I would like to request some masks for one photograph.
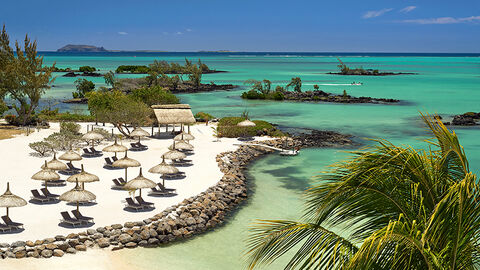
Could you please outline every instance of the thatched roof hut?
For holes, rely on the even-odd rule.
[[[166,105],[153,105],[152,108],[160,125],[173,124],[190,124],[195,123],[195,119],[191,110],[190,105],[186,104],[168,104]]]

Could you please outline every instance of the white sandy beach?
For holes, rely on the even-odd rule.
[[[189,167],[178,167],[186,173],[186,178],[181,180],[166,180],[166,186],[170,188],[176,188],[178,195],[173,197],[156,197],[146,196],[147,190],[142,193],[144,200],[155,203],[155,210],[148,212],[128,212],[123,209],[126,203],[122,202],[129,195],[127,191],[111,189],[113,178],[124,177],[124,169],[110,170],[103,168],[105,162],[104,157],[110,157],[114,153],[105,153],[102,157],[88,158],[72,163],[77,167],[83,164],[86,171],[100,177],[100,182],[85,183],[85,189],[90,191],[97,195],[96,205],[88,206],[81,206],[80,210],[83,215],[92,217],[96,220],[92,228],[130,221],[138,221],[149,218],[166,208],[180,202],[184,199],[200,193],[220,180],[222,176],[216,162],[216,155],[222,152],[234,150],[238,141],[234,139],[222,138],[221,142],[214,142],[213,132],[210,126],[200,125],[193,125],[190,130],[196,139],[190,142],[195,147],[193,155],[187,158],[192,160],[194,165]],[[31,155],[32,151],[27,144],[40,140],[54,132],[59,130],[58,123],[52,123],[51,128],[25,136],[20,136],[12,139],[0,140],[1,159],[0,164],[0,193],[4,193],[8,181],[12,192],[28,201],[31,196],[30,189],[39,189],[43,187],[42,182],[30,179],[32,175],[38,171],[45,160],[49,160],[53,157],[40,158]],[[10,209],[10,216],[13,221],[24,223],[25,230],[21,233],[9,234],[0,234],[0,243],[11,243],[18,240],[32,240],[43,239],[57,235],[66,235],[73,232],[85,231],[86,228],[71,229],[58,226],[61,218],[60,212],[74,210],[75,206],[60,202],[55,204],[39,205],[30,203],[23,207]],[[142,139],[142,143],[148,145],[149,150],[138,152],[129,151],[128,156],[139,161],[142,166],[144,176],[157,182],[161,181],[159,175],[148,173],[148,169],[161,162],[161,155],[167,151],[167,147],[173,143],[172,139],[149,139]],[[66,187],[49,187],[50,193],[61,194],[73,188],[74,183],[67,183]],[[139,168],[128,168],[128,179],[138,176]],[[100,146],[95,147],[99,150],[111,142],[105,142]],[[86,124],[84,123],[81,131],[86,133]],[[111,131],[112,127],[107,125],[105,129]],[[61,175],[61,179],[67,179],[66,175]],[[78,255],[73,256],[67,255],[68,260]],[[131,141],[126,141],[122,143],[128,145]],[[123,157],[123,153],[119,153],[118,157]],[[0,209],[2,216],[5,209]],[[152,129],[145,128],[148,132]]]

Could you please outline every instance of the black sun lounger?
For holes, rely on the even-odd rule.
[[[79,226],[85,223],[88,223],[85,221],[79,220],[71,217],[68,212],[64,211],[66,212],[61,212],[62,218],[61,222],[74,227],[78,225]]]

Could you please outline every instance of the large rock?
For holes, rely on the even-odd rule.
[[[77,251],[86,251],[86,246],[82,244],[78,244],[80,245],[76,245],[75,248]]]
[[[99,238],[97,241],[98,246],[101,248],[105,248],[109,246],[110,244],[109,240],[105,238]]]
[[[53,256],[57,257],[61,257],[65,254],[64,251],[63,251],[60,249],[55,249],[53,252]]]
[[[132,237],[130,235],[126,234],[122,234],[118,237],[118,241],[123,244],[125,244],[131,241],[132,241]]]
[[[53,253],[54,252],[48,249],[43,249],[45,250],[41,251],[41,256],[45,258],[48,258],[52,257]]]

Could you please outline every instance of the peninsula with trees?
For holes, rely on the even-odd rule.
[[[90,45],[77,45],[69,44],[61,48],[57,49],[57,52],[101,52],[109,52],[103,47],[98,47]]]
[[[353,103],[382,103],[387,104],[398,103],[400,100],[384,98],[360,97],[354,97],[347,94],[346,90],[344,90],[342,95],[337,95],[319,90],[319,85],[314,85],[314,90],[302,91],[302,82],[300,77],[295,77],[285,86],[277,86],[272,90],[271,81],[266,79],[261,81],[253,80],[248,80],[244,83],[250,86],[250,90],[242,93],[241,97],[245,99],[254,99],[283,101],[314,102]]]
[[[344,75],[348,75],[367,76],[380,76],[399,75],[416,75],[417,73],[395,72],[384,72],[380,71],[377,69],[364,69],[363,67],[351,68],[346,65],[341,59],[337,57],[339,63],[340,64],[336,66],[340,69],[339,70],[338,72],[330,72],[326,74]]]
[[[199,58],[196,64],[186,58],[185,59],[185,64],[183,65],[173,62],[162,61],[154,60],[153,64],[145,65],[124,65],[118,66],[115,72],[121,74],[121,73],[132,74],[148,74],[154,72],[161,74],[177,74],[181,75],[185,74],[189,74],[193,71],[191,66],[195,65],[198,67],[202,74],[217,73],[222,73],[227,71],[223,71],[212,69],[207,65],[200,60]]]

